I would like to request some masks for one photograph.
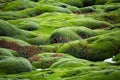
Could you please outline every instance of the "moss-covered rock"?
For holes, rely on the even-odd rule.
[[[82,7],[83,5],[83,4],[82,0],[69,0],[71,1],[65,0],[47,0],[49,1],[43,0],[39,0],[41,4],[42,3],[51,3],[60,2],[68,4],[73,6]]]
[[[113,70],[105,69],[107,70],[97,71],[93,71],[89,73],[85,73],[87,74],[83,76],[79,76],[81,72],[78,70],[79,71],[75,71],[77,72],[76,77],[72,76],[74,77],[68,77],[64,79],[66,80],[80,80],[78,79],[87,80],[96,80],[94,79],[101,80],[107,80],[105,79],[111,80],[118,79],[119,80],[120,77],[117,75],[120,74],[118,70],[112,69]],[[71,73],[72,75],[72,72]],[[74,71],[74,73],[75,73],[75,72]],[[69,75],[69,74],[68,73],[68,75]],[[79,74],[79,75],[78,76],[78,74]],[[94,75],[94,76],[93,77],[93,75]]]
[[[0,78],[0,80],[31,80],[29,79],[25,79],[13,78]]]
[[[109,0],[95,0],[95,4],[97,5],[98,4],[104,4]]]
[[[78,34],[73,31],[71,30],[73,29],[65,28],[60,28],[62,29],[58,29],[54,31],[51,35],[50,41],[52,42],[50,43],[61,43],[75,40],[80,40],[81,39]]]
[[[36,30],[40,27],[38,23],[37,22],[33,22],[25,21],[27,22],[23,22],[19,23],[18,28],[30,31]]]
[[[48,68],[54,63],[60,60],[60,59],[69,58],[75,58],[73,57],[72,56],[60,53],[43,53],[41,54],[35,55],[32,57],[28,59],[32,62],[32,65],[37,68],[43,68],[41,69]]]
[[[0,59],[0,69],[1,73],[12,74],[23,72],[27,72],[32,71],[32,67],[29,61],[23,58],[13,57],[6,57],[2,59]]]
[[[11,44],[14,45],[13,43],[15,43],[21,46],[30,46],[30,44],[22,40],[13,38],[12,37],[0,36],[0,45],[1,43],[0,47],[4,46],[7,46],[8,43],[12,43]],[[6,44],[7,45],[5,45],[5,44]],[[8,46],[9,46],[9,45],[8,44]]]
[[[72,11],[66,8],[58,7],[59,6],[45,5],[41,5],[37,6],[33,8],[29,8],[24,10],[16,11],[0,11],[0,18],[6,20],[11,20],[12,18],[12,20],[20,18],[25,18],[37,16],[46,12],[55,12],[68,13],[72,13]]]
[[[32,8],[38,6],[38,4],[29,0],[23,0],[21,3],[21,0],[16,0],[11,2],[10,2],[5,5],[2,10],[7,11],[12,11],[23,10],[27,8]]]
[[[24,41],[17,39],[15,39],[10,37],[6,37],[0,36],[0,47],[14,50],[18,52],[21,57],[26,57],[26,58],[30,57],[35,54],[40,52],[39,51],[39,50],[37,46],[31,45],[28,43]]]
[[[120,5],[115,4],[117,5],[115,5],[114,3],[113,5],[109,5],[105,7],[105,12],[115,11],[116,10],[120,8]]]
[[[16,52],[16,51],[8,49],[2,48],[0,48],[0,56],[16,56],[16,57],[20,55]]]
[[[84,27],[80,26],[82,27],[69,27],[57,29],[56,30],[52,32],[50,39],[51,43],[59,43],[71,41],[84,39],[92,36],[98,35],[98,32],[96,32],[88,28]]]
[[[55,29],[66,27],[73,27],[78,26],[76,27],[83,26],[93,29],[106,28],[111,26],[111,24],[105,21],[102,21],[87,17],[81,15],[81,16],[75,14],[71,14],[61,13],[55,12],[53,13],[45,13],[41,15],[34,18],[19,19],[15,20],[9,20],[10,23],[18,27],[22,27],[20,26],[23,22],[23,24],[29,21],[29,23],[33,23],[35,22],[36,24],[40,24],[39,25],[38,29],[34,31],[35,33],[40,34],[41,37],[43,35],[46,34],[44,35],[48,34],[47,35],[52,33]]]
[[[39,79],[44,80],[80,80],[78,79],[85,80],[119,80],[120,70],[119,64],[120,64],[119,56],[120,50],[120,34],[120,28],[119,24],[120,20],[120,7],[119,0],[0,0],[0,19],[4,19],[0,21],[0,48],[0,63],[0,80],[39,80]],[[94,62],[90,62],[93,61],[99,61],[115,56],[113,59],[117,63]],[[31,66],[30,62],[24,58],[18,57],[16,51],[18,52],[20,56],[28,58],[31,62],[33,66]],[[34,66],[37,68],[43,68],[39,71],[34,71],[30,72]],[[39,47],[31,45],[29,44],[39,45]],[[28,72],[26,73],[20,73],[22,72]],[[79,58],[84,58],[82,59],[77,59]],[[69,55],[75,56],[73,57]],[[84,59],[88,59],[86,60],[82,60]],[[87,61],[88,60],[92,61]]]
[[[94,37],[88,38],[87,41],[76,41],[64,44],[62,47],[57,50],[57,52],[67,53],[77,57],[86,59],[95,61],[102,60],[103,60],[119,53],[119,48],[120,44],[118,43],[120,39],[119,36],[120,38],[120,36],[116,34],[119,34],[119,29],[118,31],[114,31],[113,33],[113,31],[107,34],[102,35]]]
[[[87,18],[85,19],[81,19],[71,20],[67,22],[75,26],[83,26],[93,29],[105,28],[111,26],[111,24],[107,22],[96,20]]]
[[[80,67],[90,65],[92,64],[92,62],[85,60],[73,58],[67,58],[69,59],[66,58],[64,59],[62,59],[57,62],[56,61],[53,65],[52,64],[50,68],[67,68],[70,67],[68,68],[73,67]]]
[[[120,1],[118,0],[108,0],[107,3],[107,4],[112,3],[119,3]]]
[[[30,32],[25,31],[17,28],[14,26],[10,24],[6,21],[2,20],[0,20],[0,26],[1,24],[0,29],[0,36],[7,36],[16,38],[20,38],[18,39],[23,38],[24,39],[26,37],[33,37],[33,34]]]
[[[81,13],[86,13],[95,12],[95,9],[92,7],[82,7],[84,8],[80,8]]]

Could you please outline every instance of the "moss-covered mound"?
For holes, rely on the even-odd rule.
[[[70,1],[66,0],[46,0],[48,1],[44,0],[39,0],[39,3],[48,3],[46,4],[51,3],[59,3],[60,2],[68,4],[72,6],[80,7],[89,6],[96,4],[104,4],[108,1],[106,0],[100,0],[102,1],[96,0],[86,0],[88,1],[84,0],[68,0]],[[110,0],[110,2],[111,2],[111,1]]]
[[[0,80],[31,80],[29,79],[25,79],[13,78],[0,78]]]
[[[69,14],[63,13],[53,12],[55,13],[45,13],[41,15],[34,18],[19,19],[15,20],[9,20],[10,23],[20,28],[23,26],[21,26],[22,24],[25,28],[25,26],[29,21],[30,25],[34,25],[30,23],[40,24],[39,25],[38,29],[34,31],[35,33],[40,34],[49,34],[56,29],[66,27],[83,26],[93,29],[99,29],[106,28],[112,26],[111,24],[105,21],[97,20],[93,18],[87,17],[81,15],[81,16],[73,14]],[[27,26],[26,27],[27,29]]]
[[[50,39],[51,43],[58,43],[71,41],[83,39],[88,38],[92,36],[94,36],[98,35],[98,32],[96,32],[88,28],[84,27],[80,26],[82,27],[69,27],[57,29],[56,30],[52,32]]]
[[[87,18],[85,19],[81,19],[71,20],[67,22],[75,26],[83,26],[93,29],[105,28],[110,26],[112,25],[107,22],[96,20]]]
[[[69,0],[71,1],[65,0],[46,0],[48,1],[44,0],[39,0],[40,3],[51,3],[60,2],[68,4],[73,6],[82,7],[83,5],[83,4],[82,0]]]
[[[50,41],[52,42],[50,43],[59,43],[66,42],[74,40],[80,40],[81,39],[77,33],[75,32],[70,28],[60,28],[62,29],[58,29],[54,31],[53,32],[51,35]],[[75,28],[76,30],[76,27]]]
[[[119,3],[120,1],[118,0],[109,0],[107,1],[108,5],[110,3]]]
[[[38,4],[29,0],[21,0],[23,1],[19,0],[14,0],[16,1],[9,2],[2,6],[2,10],[7,11],[12,11],[23,10],[27,8],[32,8],[38,6]],[[1,2],[1,4],[2,4],[2,3]],[[4,4],[4,3],[3,2],[3,4]]]
[[[81,13],[88,13],[95,12],[95,9],[92,7],[82,7],[84,8],[80,8]]]
[[[0,0],[0,80],[120,80],[120,66],[119,68],[120,62],[120,24],[120,0]],[[105,62],[111,60],[112,56],[114,61],[110,63]]]
[[[19,56],[19,55],[16,51],[10,50],[11,49],[0,48],[0,56]]]
[[[82,76],[78,76],[81,75],[79,70],[73,71],[69,72],[71,73],[68,72],[69,74],[66,73],[66,75],[62,77],[66,77],[65,80],[80,80],[78,79],[87,80],[97,80],[95,79],[100,80],[107,80],[105,79],[111,80],[118,79],[119,80],[120,77],[117,75],[120,74],[119,70],[111,69],[112,70],[107,69],[105,70],[97,71],[89,72],[91,73],[86,73],[86,75]],[[76,75],[76,77],[73,76]],[[73,73],[73,74],[72,75],[72,73]],[[67,78],[67,76],[68,76],[68,77]],[[71,78],[71,76],[72,76],[72,77]]]
[[[120,10],[120,6],[119,3],[113,3],[104,5],[99,5],[89,6],[95,9],[95,12],[93,13],[89,12],[88,14],[82,14],[84,15],[88,15],[86,16],[92,17],[98,20],[106,21],[110,23],[115,24],[120,22],[120,15],[119,17],[120,13],[119,14]],[[85,7],[82,8],[83,10]],[[81,8],[80,8],[80,9],[81,9]]]
[[[39,53],[39,48],[37,46],[31,45],[28,43],[24,41],[17,39],[16,39],[9,37],[0,36],[0,47],[14,50],[18,52],[21,57],[30,57],[35,54],[38,53]]]
[[[0,45],[1,43],[0,47],[5,46],[8,44],[9,43],[11,43],[13,45],[12,43],[15,43],[21,46],[30,46],[30,44],[22,40],[13,38],[11,37],[4,36],[0,36]],[[4,42],[8,42],[7,44]],[[3,45],[2,46],[2,44],[3,44]],[[5,45],[5,44],[6,44],[6,45]]]
[[[120,15],[119,11],[120,13],[120,8],[119,8],[116,10],[112,11],[107,14],[104,15],[103,18],[109,21],[110,19],[111,23],[113,20],[113,23],[119,23],[120,21]]]
[[[26,18],[30,17],[37,16],[46,12],[55,12],[68,13],[72,13],[72,11],[66,8],[58,7],[59,6],[45,5],[40,5],[38,6],[33,8],[29,8],[24,10],[16,11],[0,11],[0,18],[6,20],[12,20],[20,18]]]
[[[25,37],[23,38],[28,37],[33,37],[32,33],[19,29],[14,26],[10,24],[6,21],[2,20],[0,20],[0,26],[1,24],[0,29],[0,36],[8,36],[16,38],[20,38],[18,39]]]
[[[70,68],[75,67],[80,67],[85,66],[94,65],[92,62],[85,60],[74,58],[67,58],[69,59],[66,58],[64,59],[62,59],[50,66],[52,67],[49,68],[66,68],[70,67],[68,68],[72,67]]]
[[[119,38],[120,36],[118,35],[119,33],[119,29],[118,31],[110,32],[110,33],[98,36],[89,38],[85,41],[76,41],[64,44],[62,47],[57,50],[57,52],[61,52],[70,54],[77,57],[86,59],[95,61],[99,60],[103,60],[107,58],[112,57],[112,56],[117,54],[118,52],[119,54],[119,49],[120,43],[119,45],[120,38]]]
[[[74,59],[74,57],[72,57],[72,56],[60,53],[44,53],[36,55],[35,55],[32,57],[28,59],[32,62],[32,65],[37,68],[40,68],[45,69],[43,68],[48,68],[54,63],[60,60],[61,59],[69,58],[73,58]]]
[[[34,22],[30,22],[28,19],[28,21],[22,22],[16,25],[18,28],[30,31],[36,30],[40,27],[38,23],[33,21]]]
[[[32,67],[29,61],[23,58],[18,57],[20,58],[16,57],[2,57],[4,58],[0,58],[0,71],[1,73],[12,74],[23,72],[27,72],[32,71]]]
[[[91,62],[86,60],[73,58],[71,59],[63,59],[62,61],[62,59],[57,62],[56,62],[48,69],[44,69],[40,71],[35,71],[28,73],[17,74],[15,75],[9,76],[5,76],[6,80],[8,78],[12,79],[16,79],[18,78],[22,79],[39,80],[39,79],[44,80],[44,79],[51,80],[49,79],[55,80],[59,79],[60,80],[80,80],[78,79],[87,80],[91,80],[95,79],[102,80],[107,80],[105,79],[112,80],[117,79],[119,80],[120,77],[119,76],[120,73],[119,72],[120,67],[114,66],[111,65],[107,63],[101,62],[95,63],[97,62]]]

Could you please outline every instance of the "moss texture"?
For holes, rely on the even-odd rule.
[[[119,35],[116,34],[119,34],[119,30],[117,31],[115,31],[107,34],[94,37],[88,38],[87,41],[76,41],[64,44],[62,47],[57,50],[57,52],[61,52],[70,54],[77,57],[86,59],[95,61],[98,60],[103,60],[107,58],[112,57],[112,56],[117,54],[118,52],[119,54],[119,48],[120,44],[118,43],[120,39],[119,40]]]
[[[57,29],[56,30],[52,32],[51,37],[50,36],[51,43],[58,43],[71,41],[84,39],[94,36],[98,35],[99,33],[92,30],[88,28],[81,26],[79,27],[69,27]]]
[[[12,11],[23,10],[27,8],[32,8],[38,6],[38,4],[29,0],[23,0],[21,3],[21,0],[16,0],[8,3],[4,6],[3,6],[2,10],[7,11]]]
[[[0,48],[0,56],[8,56],[13,57],[11,56],[16,56],[16,57],[20,55],[16,52],[16,51],[8,49],[2,48]]]
[[[0,0],[0,80],[120,80],[120,66],[119,68],[120,62],[119,56],[120,50],[120,23],[119,25],[120,19],[120,0]],[[105,59],[113,57],[114,63],[103,62]]]
[[[0,36],[7,36],[16,38],[29,37],[33,37],[33,34],[29,32],[22,30],[19,29],[14,26],[3,20],[0,20],[0,26],[1,24],[0,29]]]
[[[41,69],[48,68],[54,63],[60,60],[60,59],[69,58],[75,58],[73,57],[72,56],[60,53],[43,53],[41,54],[35,55],[32,57],[28,59],[32,62],[32,65],[37,68],[43,68]]]
[[[0,59],[0,69],[1,73],[12,74],[23,72],[25,72],[32,71],[32,67],[28,60],[24,59],[25,58],[11,57],[5,57],[4,59]]]

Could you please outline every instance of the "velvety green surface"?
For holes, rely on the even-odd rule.
[[[120,0],[0,0],[0,80],[120,80],[120,40]],[[104,60],[109,58],[114,61],[108,62],[104,62]]]

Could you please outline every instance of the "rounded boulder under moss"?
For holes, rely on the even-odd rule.
[[[32,66],[29,61],[24,58],[20,57],[19,58],[17,57],[5,57],[1,56],[0,59],[0,69],[1,73],[10,74],[14,74],[23,72],[27,72],[32,71]]]

